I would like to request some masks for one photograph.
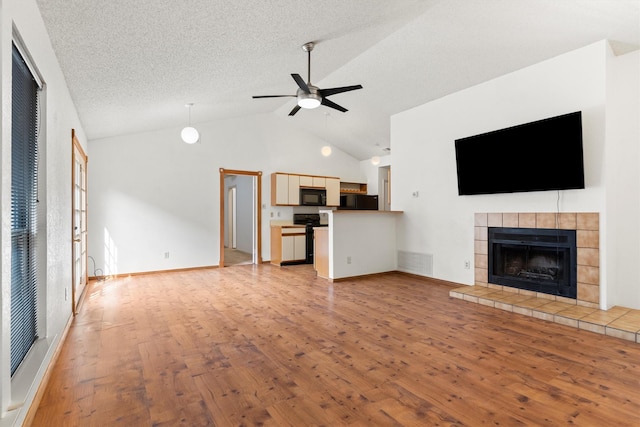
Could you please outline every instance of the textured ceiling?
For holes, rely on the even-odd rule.
[[[359,159],[383,154],[382,148],[389,145],[389,116],[470,86],[603,39],[610,39],[619,54],[640,47],[640,0],[276,0],[264,1],[180,0],[37,0],[54,48],[89,139],[181,126],[188,119],[184,103],[193,102],[192,123],[272,112],[295,127],[304,128]],[[252,100],[251,95],[294,94],[296,87],[290,75],[295,72],[306,78],[306,54],[300,47],[310,40],[318,43],[312,54],[312,83],[322,88],[361,84],[365,89],[331,96],[331,100],[351,110],[345,114],[323,107],[313,110],[301,110],[295,117],[286,117],[296,101],[292,98]]]

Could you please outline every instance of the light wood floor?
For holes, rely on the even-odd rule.
[[[94,283],[69,333],[34,420],[34,426],[249,426],[260,425],[271,426],[474,426],[479,425],[524,426],[640,426],[640,344],[448,297],[452,287],[397,273],[332,283],[316,278],[310,265],[282,267],[249,265],[229,268],[146,275]]]
[[[252,259],[252,254],[235,249],[224,247],[224,262],[225,266],[240,265],[247,264],[251,264],[253,260]]]

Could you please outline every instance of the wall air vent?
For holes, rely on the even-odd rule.
[[[431,277],[433,276],[433,254],[428,254],[404,251],[398,251],[398,270],[403,272]]]

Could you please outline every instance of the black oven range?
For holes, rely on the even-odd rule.
[[[314,260],[314,232],[313,228],[316,227],[326,226],[326,224],[321,224],[320,219],[320,214],[293,214],[293,225],[305,225],[305,255],[306,253],[305,263],[309,264],[313,264]]]

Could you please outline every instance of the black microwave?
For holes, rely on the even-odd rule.
[[[322,189],[300,188],[300,205],[305,206],[326,206],[326,189]]]

